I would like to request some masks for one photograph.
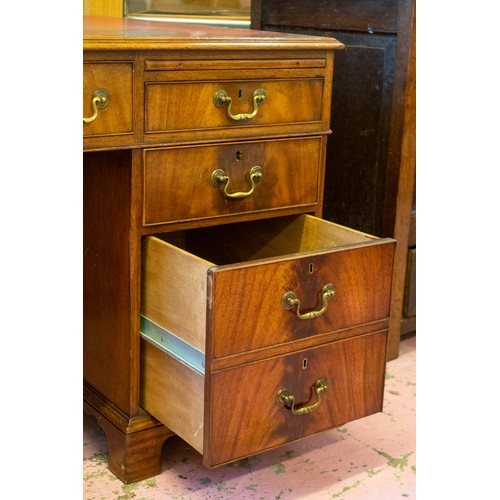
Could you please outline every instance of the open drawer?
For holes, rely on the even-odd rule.
[[[143,241],[142,264],[142,298],[141,313],[148,321],[169,332],[214,360],[291,342],[388,318],[394,246],[394,239],[378,239],[309,215],[300,215],[251,222],[239,223],[146,237]]]
[[[201,453],[206,466],[212,467],[251,455],[379,411],[382,407],[388,319],[394,240],[378,239],[308,215],[296,216],[219,226],[145,237],[143,245],[141,340],[141,406]]]

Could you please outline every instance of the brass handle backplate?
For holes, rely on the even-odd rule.
[[[224,185],[224,195],[229,198],[239,199],[240,198],[244,198],[250,196],[254,191],[257,183],[259,183],[262,177],[263,173],[262,167],[258,166],[255,166],[250,170],[249,175],[251,187],[248,191],[242,192],[237,192],[229,193],[229,187],[231,182],[229,177],[226,174],[224,170],[220,169],[215,170],[212,174],[212,184],[216,186]]]
[[[264,102],[266,98],[266,93],[264,89],[256,89],[253,94],[253,111],[250,113],[246,113],[232,114],[231,109],[233,101],[231,97],[227,93],[225,90],[218,90],[214,93],[213,97],[213,101],[216,107],[221,107],[227,105],[227,113],[230,118],[236,121],[245,120],[250,119],[257,115],[258,110],[258,106]]]
[[[318,317],[322,315],[327,309],[329,300],[332,300],[335,294],[335,287],[332,283],[328,283],[323,287],[322,292],[322,307],[320,310],[303,313],[300,312],[300,301],[297,297],[295,293],[291,291],[285,293],[282,299],[282,307],[287,310],[293,309],[295,307],[298,318],[303,319],[310,319]]]
[[[105,89],[98,89],[94,91],[92,100],[93,114],[91,117],[87,118],[83,117],[83,123],[90,123],[94,121],[97,117],[100,109],[104,109],[109,105],[110,97],[109,92]]]
[[[285,406],[287,409],[291,410],[294,415],[301,415],[309,413],[318,408],[321,403],[320,393],[326,391],[328,387],[326,378],[320,378],[314,383],[313,390],[316,395],[316,402],[312,404],[308,404],[309,402],[301,404],[296,404],[295,398],[288,389],[284,388],[279,390],[276,396],[276,403],[281,406]]]

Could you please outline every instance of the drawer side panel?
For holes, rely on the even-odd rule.
[[[166,354],[146,340],[141,339],[141,406],[179,436],[201,453],[203,453],[204,415],[204,376],[187,367]]]
[[[174,334],[200,351],[205,352],[207,271],[209,263],[197,258],[158,238],[150,236],[143,239],[142,248],[142,279],[141,314]]]

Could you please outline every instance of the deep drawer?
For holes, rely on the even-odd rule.
[[[84,63],[83,78],[83,115],[84,119],[83,128],[84,141],[91,138],[133,134],[133,62],[92,62]],[[92,105],[95,98],[95,104],[96,108]],[[92,120],[87,122],[84,120]]]
[[[276,357],[220,371],[211,371],[210,366],[197,371],[177,360],[152,341],[142,338],[141,343],[141,405],[202,454],[205,466],[213,467],[287,443],[374,413],[382,410],[386,344],[386,330]]]
[[[144,164],[143,225],[151,225],[229,215],[306,206],[308,210],[314,211],[319,201],[323,142],[321,137],[252,142],[232,143],[223,145],[178,147],[144,150]]]
[[[393,262],[394,240],[378,239],[308,215],[300,215],[193,230],[146,237],[143,242],[142,295],[142,315],[213,359],[221,358],[294,341],[387,318],[389,313],[389,300]]]

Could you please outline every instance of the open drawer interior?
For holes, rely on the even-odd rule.
[[[157,237],[205,260],[215,265],[223,265],[281,256],[291,254],[317,251],[372,241],[376,238],[354,230],[308,215],[300,215],[264,220],[232,224],[159,235]]]
[[[208,341],[215,359],[343,329],[371,321],[387,318],[392,266],[393,241],[381,240],[309,215],[302,215],[168,233],[144,238],[143,245],[141,315],[181,339],[202,353],[206,352]],[[300,299],[300,307],[282,305],[291,292]],[[304,321],[303,314],[315,318]],[[325,286],[330,296],[325,298]]]

